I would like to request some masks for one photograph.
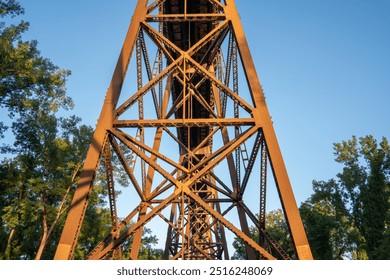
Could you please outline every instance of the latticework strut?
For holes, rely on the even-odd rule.
[[[165,259],[229,259],[228,235],[238,237],[244,242],[248,259],[291,258],[266,229],[266,188],[267,176],[273,176],[289,230],[296,259],[312,259],[311,253],[264,98],[235,5],[234,0],[139,0],[114,73],[70,209],[56,254],[55,259],[71,259],[74,250],[101,157],[106,171],[107,183],[112,221],[112,232],[89,253],[88,259],[122,258],[123,243],[128,240],[132,240],[129,252],[130,259],[138,259],[144,227],[156,220],[166,225]],[[120,163],[120,168],[126,175],[134,191],[126,204],[129,213],[123,220],[118,218],[113,161]],[[251,225],[258,229],[260,238],[252,238],[250,230]],[[250,209],[254,199],[257,208]],[[268,164],[272,172],[267,169]]]

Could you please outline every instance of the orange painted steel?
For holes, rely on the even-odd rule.
[[[56,252],[55,259],[72,259],[88,203],[101,160],[106,175],[112,226],[111,233],[87,254],[87,259],[138,259],[143,230],[157,220],[166,226],[164,259],[230,259],[228,236],[238,237],[244,242],[247,259],[313,259],[264,97],[235,4],[233,0],[139,0],[136,7],[97,125]],[[273,176],[293,245],[290,251],[282,248],[266,229],[266,199],[267,177]],[[119,163],[118,169],[127,177],[134,191],[126,205],[130,205],[129,215],[122,219],[118,215],[119,204],[115,194],[116,184],[114,162]],[[259,237],[256,241],[251,235],[251,227],[258,229]],[[250,209],[254,199],[258,209]],[[131,239],[130,247],[123,245]]]

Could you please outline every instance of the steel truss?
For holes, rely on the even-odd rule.
[[[266,230],[266,184],[268,175],[273,176],[291,236],[296,259],[312,259],[311,253],[265,101],[239,18],[234,1],[200,0],[196,1],[178,0],[139,0],[132,20],[107,94],[55,256],[56,259],[71,259],[75,247],[101,157],[106,171],[107,184],[112,223],[112,232],[90,252],[86,259],[121,259],[123,243],[131,238],[130,259],[138,259],[143,228],[157,218],[167,226],[164,259],[229,259],[227,234],[233,234],[245,242],[247,259],[291,258]],[[128,217],[118,219],[113,166],[114,158],[128,178],[135,193],[127,205],[131,205]],[[250,225],[256,226],[260,233],[260,240],[251,238]],[[254,200],[259,193],[258,209],[251,209],[247,203],[248,198]],[[135,70],[128,70],[134,62]],[[237,219],[229,218],[236,215]]]

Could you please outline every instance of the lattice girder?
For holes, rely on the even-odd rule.
[[[176,0],[146,1],[139,0],[126,37],[102,110],[56,254],[55,259],[71,259],[73,253],[101,156],[104,160],[112,219],[112,232],[88,254],[88,259],[122,258],[125,240],[133,239],[128,254],[130,259],[137,259],[140,250],[143,228],[155,220],[162,222],[167,228],[164,259],[229,259],[227,233],[244,241],[248,258],[272,259],[289,257],[265,229],[265,214],[266,178],[269,173],[274,177],[296,254],[297,259],[312,259],[310,250],[262,91],[242,28],[234,1],[200,0],[196,1]],[[119,169],[127,176],[134,194],[128,203],[128,216],[119,220],[117,212],[118,203],[114,191],[115,177],[112,171],[113,162],[119,163]],[[251,209],[246,200],[252,198],[252,191],[259,193],[258,209]],[[260,241],[252,238],[249,225],[259,228]],[[272,255],[269,247],[278,252],[279,256]],[[260,221],[254,213],[260,209]],[[268,163],[272,172],[266,172]]]

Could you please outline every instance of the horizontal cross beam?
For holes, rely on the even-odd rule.
[[[138,120],[118,120],[114,121],[113,126],[116,128],[122,128],[126,127],[130,128],[147,127],[191,127],[220,126],[251,126],[255,125],[255,120],[251,118],[244,118],[240,119],[230,118],[225,118],[221,119],[172,119]]]

